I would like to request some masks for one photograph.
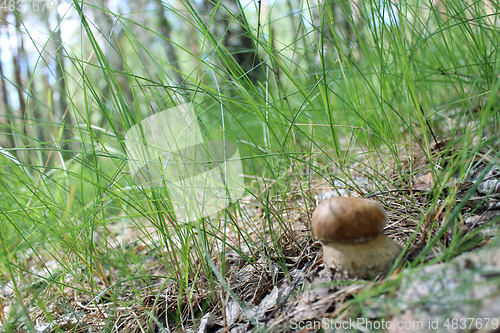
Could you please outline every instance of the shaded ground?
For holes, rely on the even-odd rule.
[[[129,249],[146,258],[143,267],[149,267],[149,280],[126,279],[117,285],[103,285],[100,293],[92,298],[70,286],[85,285],[77,276],[67,276],[61,281],[60,273],[34,282],[23,289],[24,308],[29,310],[31,321],[35,323],[36,332],[54,332],[58,330],[78,332],[143,332],[145,327],[152,327],[154,332],[190,331],[195,332],[246,332],[258,330],[272,332],[329,330],[342,328],[346,331],[364,331],[415,332],[492,332],[499,327],[500,303],[500,247],[496,238],[496,223],[499,219],[500,172],[496,166],[486,171],[486,163],[478,162],[462,183],[453,177],[447,188],[457,190],[459,201],[452,204],[444,202],[423,223],[419,224],[430,200],[429,191],[434,184],[424,163],[409,181],[395,181],[382,192],[374,192],[369,180],[361,175],[346,184],[337,180],[332,184],[316,183],[309,197],[304,197],[300,191],[290,193],[287,202],[271,201],[268,208],[272,211],[285,207],[289,230],[280,236],[279,243],[284,262],[265,245],[257,252],[246,249],[253,262],[228,249],[225,259],[225,281],[228,289],[213,285],[203,276],[193,280],[190,298],[185,296],[181,305],[178,301],[178,285],[164,266],[158,265],[154,252],[144,245],[137,245]],[[313,239],[309,227],[310,216],[318,203],[328,197],[338,195],[359,195],[360,189],[385,206],[389,213],[389,222],[385,231],[401,248],[407,246],[406,259],[429,262],[420,268],[400,267],[387,278],[378,277],[375,281],[338,280],[335,273],[323,269],[321,244]],[[458,217],[461,223],[454,231],[469,239],[469,251],[445,263],[431,261],[439,257],[444,248],[454,247],[451,232],[440,232],[448,217],[443,213],[449,205],[462,208]],[[9,283],[4,283],[2,293],[5,300],[0,307],[1,320],[5,321],[12,307],[7,300],[15,296]],[[248,199],[245,210],[258,223],[264,216],[258,204]],[[440,241],[427,253],[422,252],[430,238],[441,234]],[[414,200],[409,201],[400,194],[402,190],[410,193]],[[28,325],[17,322],[18,332],[23,332]],[[108,267],[105,273],[111,277],[119,273]],[[214,257],[214,263],[220,268],[220,262]],[[265,257],[257,253],[268,253]]]

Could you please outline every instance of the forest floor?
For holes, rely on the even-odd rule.
[[[398,173],[386,175],[390,183],[384,192],[374,192],[362,171],[348,183],[331,184],[321,181],[311,184],[311,195],[304,196],[302,191],[290,191],[286,202],[270,201],[269,210],[286,209],[287,230],[277,239],[283,256],[274,255],[266,241],[260,250],[248,254],[256,259],[250,262],[234,251],[226,250],[224,275],[225,287],[210,285],[210,281],[202,276],[189,282],[192,288],[189,293],[181,291],[175,280],[166,278],[170,273],[166,267],[158,265],[157,254],[147,246],[136,242],[130,250],[145,257],[143,265],[149,268],[152,283],[124,279],[118,293],[113,294],[111,286],[103,284],[101,293],[92,299],[73,286],[87,283],[72,275],[62,283],[65,297],[57,297],[43,303],[35,302],[38,297],[50,292],[46,281],[40,286],[26,288],[26,307],[34,310],[30,315],[37,332],[71,331],[76,332],[147,332],[177,332],[247,332],[254,331],[277,332],[341,331],[352,332],[496,332],[500,324],[500,243],[495,236],[500,215],[499,184],[500,170],[495,166],[477,183],[487,164],[479,161],[463,182],[453,181],[445,186],[457,191],[457,202],[451,203],[442,200],[438,209],[421,223],[434,182],[422,155],[415,152],[412,167],[415,175],[410,182],[398,181]],[[339,279],[322,265],[322,244],[315,240],[310,229],[310,219],[315,206],[328,197],[340,195],[360,196],[359,192],[372,193],[369,197],[383,205],[388,212],[389,219],[385,232],[398,245],[407,249],[399,267],[386,277],[379,276],[373,281]],[[448,217],[444,210],[461,206],[458,228],[443,233],[431,251],[422,253],[429,239],[439,234]],[[255,200],[243,198],[243,211],[256,227],[265,225],[263,210]],[[442,253],[447,248],[454,247],[452,233],[460,232],[463,238],[470,237],[472,244],[463,254],[458,250],[444,259]],[[435,147],[435,158],[442,158],[444,153]],[[262,231],[257,227],[252,231],[256,238]],[[233,231],[228,231],[227,238],[237,238]],[[419,259],[421,263],[413,267],[409,263]],[[132,282],[139,293],[130,292]],[[117,274],[109,267],[109,277]],[[414,199],[408,200],[402,192],[409,194]],[[220,260],[214,257],[214,261],[220,269]],[[268,253],[264,257],[254,253]],[[184,295],[179,303],[179,292]],[[465,195],[475,189],[472,196]],[[127,307],[119,304],[136,304]]]

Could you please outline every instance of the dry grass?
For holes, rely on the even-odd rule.
[[[310,321],[332,318],[339,320],[356,314],[356,307],[347,301],[362,291],[371,290],[385,281],[379,276],[375,281],[337,280],[324,270],[320,243],[314,240],[310,228],[310,219],[315,206],[327,197],[338,195],[365,196],[382,204],[388,212],[389,219],[385,232],[402,248],[406,247],[406,252],[400,263],[414,259],[429,237],[434,237],[445,217],[446,201],[427,215],[433,181],[429,172],[430,165],[418,149],[412,157],[405,157],[408,177],[402,180],[400,172],[393,170],[384,175],[387,180],[383,191],[374,191],[374,185],[359,166],[369,163],[359,163],[357,173],[352,175],[355,183],[343,182],[336,178],[333,183],[318,177],[297,178],[286,195],[273,197],[262,203],[254,197],[246,197],[241,201],[239,210],[228,210],[225,217],[233,222],[224,224],[224,216],[215,224],[212,249],[221,249],[225,240],[224,276],[228,289],[209,277],[200,258],[194,264],[198,272],[187,281],[190,290],[180,290],[174,273],[158,260],[162,250],[155,246],[155,230],[149,227],[139,230],[133,227],[123,228],[123,221],[116,222],[122,229],[110,225],[105,231],[114,234],[114,248],[125,242],[134,253],[143,259],[137,267],[129,267],[130,272],[141,270],[147,278],[136,279],[132,278],[115,284],[120,274],[113,265],[100,269],[93,284],[72,276],[57,277],[41,288],[25,288],[24,304],[33,322],[42,327],[52,320],[53,326],[78,331],[145,332],[147,326],[152,331],[191,331],[199,327],[204,331],[245,331],[259,329],[271,332],[289,331],[290,321]],[[448,232],[426,259],[438,256],[453,238]],[[442,150],[434,149],[433,154],[437,165],[444,162]],[[212,260],[221,268],[221,257],[215,252]],[[252,243],[242,240],[241,230],[245,230]],[[3,319],[10,308],[4,304],[0,311]],[[388,280],[398,281],[398,268]],[[473,214],[478,221],[484,212],[478,211]],[[463,227],[470,229],[481,225],[477,223]],[[274,226],[274,234],[269,232],[269,223]],[[464,216],[471,212],[470,208],[465,208]],[[127,230],[126,234],[118,234],[119,230]],[[256,197],[265,197],[264,193],[258,193]]]

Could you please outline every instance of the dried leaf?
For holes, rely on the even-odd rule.
[[[197,330],[197,333],[206,333],[208,329],[211,325],[214,319],[214,317],[212,313],[211,312],[207,312],[201,319],[200,324]]]
[[[231,325],[237,321],[242,311],[238,303],[231,299],[227,302],[226,307],[226,322],[229,327]]]

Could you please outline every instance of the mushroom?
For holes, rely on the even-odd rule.
[[[374,201],[360,198],[340,197],[333,197],[324,201],[316,207],[312,217],[312,229],[315,237],[323,242],[323,260],[326,267],[341,273],[346,277],[356,277],[364,279],[368,279],[387,272],[400,252],[400,248],[384,234],[383,230],[387,220],[387,214],[383,207]]]

